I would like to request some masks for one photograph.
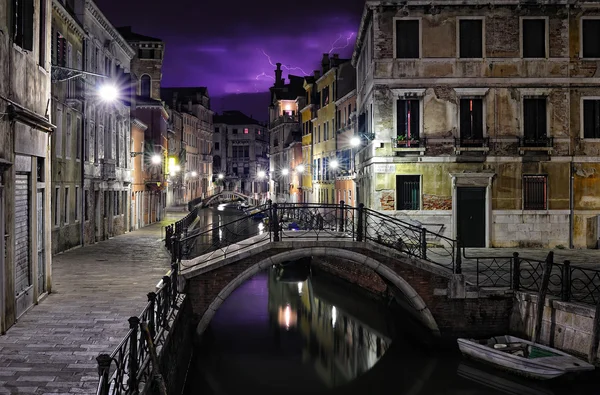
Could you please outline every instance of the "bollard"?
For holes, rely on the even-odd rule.
[[[276,203],[272,205],[272,219],[273,223],[272,227],[274,234],[273,241],[276,242],[280,241],[279,228],[279,222],[277,208],[278,210],[278,204]]]
[[[427,232],[426,228],[421,228],[421,233],[420,237],[421,245],[421,255],[422,259],[427,259],[427,243],[426,236]]]
[[[520,287],[520,262],[519,253],[514,251],[513,256],[513,290],[518,291]]]
[[[133,316],[128,319],[129,324],[132,331],[130,339],[129,353],[128,376],[128,381],[129,393],[137,393],[137,384],[138,362],[137,358],[138,350],[138,329],[140,321],[138,317]]]
[[[342,199],[342,201],[340,201],[340,215],[339,230],[340,232],[344,232],[344,215],[345,203]]]
[[[112,362],[112,358],[107,354],[100,354],[96,359],[98,366],[97,368],[101,383],[100,388],[98,395],[108,395],[110,387],[109,382],[109,377],[110,367]]]

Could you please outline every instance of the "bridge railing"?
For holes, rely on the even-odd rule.
[[[557,297],[566,302],[577,302],[587,304],[597,304],[600,300],[600,270],[571,265],[570,261],[566,260],[562,263],[554,263],[553,254],[548,254],[547,258],[543,260],[520,256],[516,251],[512,256],[467,256],[464,247],[462,253],[465,263],[469,261],[476,263],[476,286],[481,287],[498,287],[539,293],[541,287],[544,270],[549,270],[549,277],[547,294]]]
[[[139,315],[128,318],[130,330],[111,354],[100,354],[97,358],[99,379],[96,395],[122,395],[139,394],[152,378],[152,374],[148,340],[141,334],[141,326],[144,322],[148,327],[154,348],[160,349],[164,344],[174,315],[181,305],[183,298],[179,295],[177,287],[178,273],[177,265],[173,265],[170,275],[162,277],[162,284],[156,291],[148,294],[148,303]]]

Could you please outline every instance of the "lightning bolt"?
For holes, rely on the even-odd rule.
[[[305,76],[309,75],[309,74],[305,72],[302,68],[294,66],[282,64],[282,68],[288,71],[298,71],[302,72]],[[263,50],[259,49],[269,62],[270,66],[276,67],[276,65],[272,60],[270,56]]]
[[[276,78],[272,77],[274,76],[268,75],[264,72],[262,72],[262,73],[256,76],[255,79],[258,80],[259,80],[260,77],[264,77],[269,78],[273,80]]]
[[[346,42],[343,46],[336,46],[336,44],[344,39],[343,35],[341,33],[339,36],[331,45],[331,49],[329,50],[329,54],[331,54],[334,50],[343,49],[347,48],[350,44],[351,41],[354,36],[355,33],[350,33],[350,35],[349,36],[345,38]]]

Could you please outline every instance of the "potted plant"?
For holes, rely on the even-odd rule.
[[[406,135],[398,135],[396,138],[396,147],[405,147],[418,146],[419,142],[419,140],[411,137],[409,138],[408,139]]]

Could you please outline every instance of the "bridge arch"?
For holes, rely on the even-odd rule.
[[[250,197],[241,193],[233,191],[223,191],[219,193],[214,195],[204,202],[203,201],[203,206],[207,206],[211,204],[222,200],[241,199],[247,201],[251,198]]]
[[[411,285],[398,274],[384,264],[364,254],[339,248],[311,247],[309,248],[300,248],[283,252],[266,258],[252,265],[225,286],[217,295],[204,312],[196,329],[196,335],[201,336],[207,328],[220,306],[239,286],[259,272],[268,268],[273,265],[308,257],[313,256],[333,256],[366,266],[388,281],[400,290],[417,313],[418,318],[436,336],[440,337],[440,330],[431,312],[421,297]]]

